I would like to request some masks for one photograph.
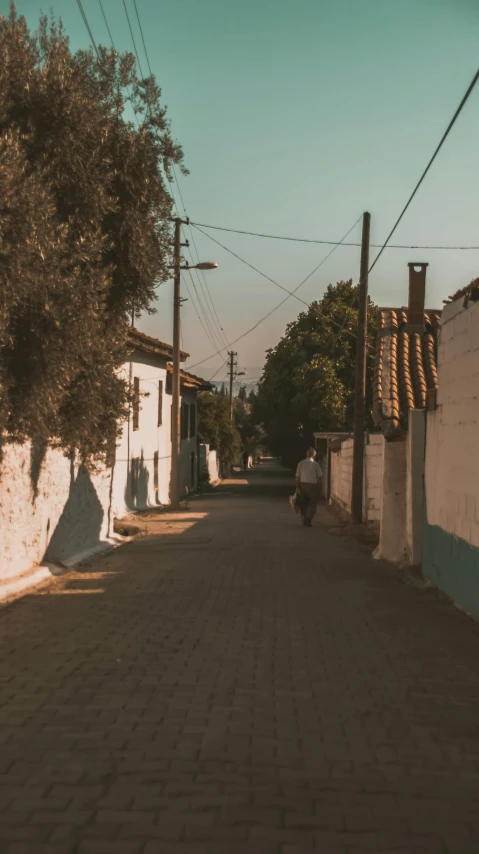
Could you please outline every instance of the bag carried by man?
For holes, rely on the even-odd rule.
[[[290,496],[289,501],[290,505],[294,512],[298,515],[305,509],[308,502],[305,496],[300,493],[295,493],[294,495]]]

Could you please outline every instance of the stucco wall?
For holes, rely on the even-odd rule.
[[[363,485],[363,516],[365,521],[372,522],[379,522],[381,513],[384,437],[379,434],[368,434],[365,440],[365,467]],[[353,439],[347,439],[342,443],[340,452],[331,453],[331,500],[350,513],[351,507]]]
[[[447,593],[470,612],[479,618],[479,453],[478,448],[479,426],[479,303],[471,303],[465,309],[462,299],[444,307],[438,346],[438,409],[427,416],[425,481],[426,491],[426,516],[423,547],[423,572]]]
[[[181,495],[185,496],[194,491],[197,485],[198,473],[198,440],[196,435],[192,437],[188,434],[188,438],[181,440],[180,462],[180,473],[179,482]],[[196,405],[196,399],[197,395],[194,389],[183,388],[182,391],[181,402],[189,406]],[[194,458],[194,463],[192,467],[192,455]],[[198,419],[196,414],[196,424]]]
[[[133,383],[136,376],[140,384],[140,409],[137,430],[133,429],[133,419],[131,411],[129,420],[124,423],[120,440],[117,446],[112,495],[112,508],[115,516],[123,516],[126,512],[169,503],[171,456],[171,395],[166,393],[166,360],[162,357],[136,351],[122,370],[123,375]],[[158,425],[159,382],[163,382],[162,425]],[[158,458],[158,489],[155,488],[155,453]]]
[[[7,445],[4,449],[4,458],[0,470],[0,583],[19,576],[45,561],[66,561],[92,551],[108,538],[111,476],[109,471],[104,470],[98,474],[91,474],[75,460],[68,459],[60,451],[49,449],[43,452],[26,443],[22,445]]]
[[[382,494],[379,544],[374,554],[375,558],[381,558],[400,565],[408,564],[407,535],[407,445],[406,438],[398,441],[384,441]]]
[[[220,478],[220,468],[216,450],[211,450],[209,444],[201,443],[198,447],[200,459],[200,469],[202,477],[208,477],[209,483],[212,484],[216,483]]]

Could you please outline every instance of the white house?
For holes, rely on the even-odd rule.
[[[88,471],[75,454],[69,458],[59,450],[37,448],[30,443],[6,445],[0,467],[0,601],[50,576],[46,563],[70,565],[103,549],[112,542],[114,516],[123,516],[127,512],[168,503],[171,462],[171,373],[172,347],[133,329],[129,333],[129,354],[121,372],[130,382],[135,395],[129,418],[123,426],[113,467],[103,466],[93,473]],[[181,494],[186,496],[196,486],[198,466],[196,397],[198,390],[210,388],[209,384],[183,370],[181,376],[182,426],[180,469]]]
[[[124,424],[121,438],[117,447],[112,490],[112,508],[114,516],[122,516],[127,512],[158,505],[168,505],[169,499],[171,460],[172,357],[172,347],[133,328],[129,333],[130,353],[123,370],[132,390],[133,400],[128,421]],[[183,370],[180,375],[181,409],[180,493],[184,497],[196,488],[198,476],[197,413],[196,397],[199,390],[210,388],[209,383]],[[189,354],[181,352],[181,361],[185,360]]]

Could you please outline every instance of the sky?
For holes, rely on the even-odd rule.
[[[174,138],[182,145],[189,176],[179,176],[179,187],[191,222],[292,237],[339,241],[367,209],[371,214],[371,242],[384,241],[434,150],[477,69],[479,54],[479,2],[473,0],[276,0],[137,0],[151,67],[161,87]],[[410,245],[479,245],[479,173],[477,156],[479,133],[479,83],[391,242]],[[201,261],[218,261],[219,267],[193,282],[204,306],[209,294],[227,342],[232,342],[281,302],[286,294],[198,231],[191,228]],[[479,275],[479,251],[397,250],[385,250],[368,281],[371,299],[383,306],[407,304],[408,261],[427,262],[427,307],[440,308],[443,299]],[[318,265],[332,247],[267,239],[204,229],[213,237],[290,291]],[[226,374],[226,351],[209,359],[225,342],[211,317],[205,331],[196,312],[202,317],[188,273],[183,278],[182,336],[184,348],[192,355],[186,364],[196,373],[221,380]],[[251,380],[259,374],[267,349],[275,346],[287,326],[305,307],[292,297],[254,331],[237,342],[238,366]],[[306,303],[320,298],[329,283],[359,277],[359,247],[339,248],[297,293]],[[17,0],[17,7],[34,29],[41,9],[62,17],[73,49],[88,46],[89,37],[75,0]],[[172,339],[172,282],[159,287],[155,315],[142,317],[137,325],[145,332],[168,342]],[[132,41],[122,0],[102,0],[117,50],[132,50]],[[96,43],[110,44],[98,0],[82,0]],[[132,0],[126,0],[142,65],[147,68]],[[358,222],[348,239],[360,241],[362,225]],[[6,13],[9,3],[0,0],[0,10]],[[172,187],[183,215],[177,186]],[[184,236],[192,243],[191,233],[185,227]]]

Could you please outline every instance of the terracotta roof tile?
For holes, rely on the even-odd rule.
[[[213,386],[207,381],[197,376],[190,373],[183,369],[181,369],[180,374],[180,380],[182,384],[187,386],[196,388],[199,390],[212,390]],[[172,365],[168,364],[167,366],[167,370],[169,374],[173,374],[173,369]]]
[[[447,300],[443,300],[444,304],[448,304],[461,298],[461,297],[465,297],[467,299],[471,298],[474,302],[479,300],[479,277],[470,282],[467,286],[457,291],[454,295],[450,296]]]
[[[438,330],[440,325],[440,311],[425,311],[424,316],[424,331],[407,328],[408,313],[406,308],[388,308],[380,310],[378,318],[378,328],[374,377],[373,382],[373,419],[386,435],[394,435],[407,428],[407,415],[410,409],[426,409],[428,391],[437,389],[436,343]]]
[[[164,356],[170,360],[173,355],[173,350],[172,345],[163,342],[146,334],[135,328],[129,328],[127,336],[127,340],[130,345],[146,352],[152,352],[156,354]],[[184,361],[190,355],[182,350],[180,354],[181,361]]]

